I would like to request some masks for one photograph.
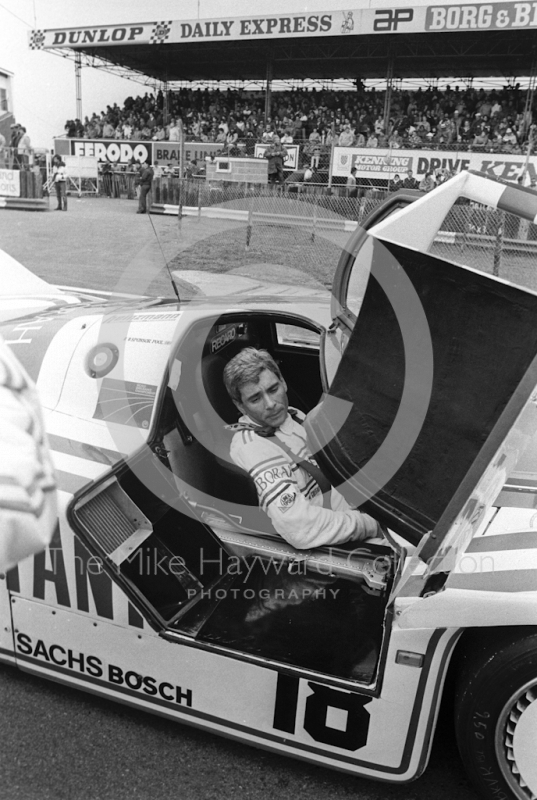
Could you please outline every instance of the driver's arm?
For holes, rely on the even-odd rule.
[[[306,549],[352,541],[360,541],[380,535],[377,522],[370,516],[351,509],[337,510],[323,508],[320,490],[313,478],[308,477],[306,482],[300,479],[299,468],[278,445],[249,431],[242,431],[234,435],[230,451],[231,459],[250,474],[255,483],[261,508],[268,514],[276,530],[289,544],[298,549]]]

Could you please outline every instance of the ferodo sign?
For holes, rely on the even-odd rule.
[[[128,164],[133,158],[140,163],[152,162],[152,144],[141,142],[131,142],[120,140],[97,140],[75,139],[70,141],[71,155],[76,156],[95,157],[100,161],[107,161],[113,163],[117,163]]]

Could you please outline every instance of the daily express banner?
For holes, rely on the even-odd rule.
[[[522,173],[526,159],[526,155],[495,154],[429,150],[398,150],[354,148],[334,147],[332,175],[339,177],[348,177],[352,168],[357,167],[357,178],[368,178],[386,181],[397,174],[404,180],[408,169],[412,170],[414,178],[421,180],[427,172],[445,169],[455,173],[464,170],[474,170],[485,173],[489,176],[515,182]],[[530,158],[526,170],[526,184],[537,179],[537,163],[535,158]]]
[[[29,33],[29,49],[47,49],[71,47],[92,47],[132,44],[146,44],[185,43],[191,41],[227,41],[303,37],[360,35],[390,33],[412,33],[446,31],[499,30],[537,28],[537,4],[533,2],[502,2],[498,3],[441,4],[417,7],[373,8],[307,13],[166,21],[34,30]]]
[[[43,49],[73,47],[94,47],[127,44],[153,44],[251,39],[360,35],[370,33],[409,32],[423,31],[425,23],[425,7],[410,8],[356,9],[334,11],[256,16],[182,20],[52,29],[31,31],[29,35],[30,49]]]

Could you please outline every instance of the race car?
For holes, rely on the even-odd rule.
[[[27,291],[3,297],[1,334],[37,384],[58,479],[60,515],[54,540],[48,550],[22,562],[0,583],[0,659],[23,670],[261,747],[361,776],[400,783],[415,779],[425,770],[448,675],[459,749],[470,777],[484,798],[537,798],[537,544],[535,504],[537,457],[537,294],[439,256],[435,248],[444,219],[462,199],[537,221],[537,193],[465,171],[423,197],[397,192],[350,239],[337,267],[332,293],[280,286],[271,296],[268,285],[245,278],[210,278],[219,296],[198,295],[188,302],[155,298],[112,300],[68,295],[25,277]],[[268,349],[283,370],[291,404],[307,414],[308,435],[320,468],[350,503],[377,518],[386,536],[363,543],[296,551],[279,536],[261,510],[253,480],[229,459],[230,430],[239,413],[223,389],[222,374],[229,359],[247,345]]]

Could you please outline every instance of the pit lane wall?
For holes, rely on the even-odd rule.
[[[409,169],[413,171],[413,177],[420,182],[427,172],[446,170],[453,174],[466,169],[479,171],[491,176],[516,183],[524,173],[524,184],[537,183],[537,156],[522,154],[479,152],[462,150],[363,148],[337,146],[333,148],[330,171],[333,183],[344,183],[350,174],[352,167],[357,169],[357,181],[362,184],[367,181],[371,185],[384,186],[397,175],[404,179]],[[147,161],[152,164],[175,167],[180,164],[179,142],[157,142],[93,139],[75,139],[59,138],[54,141],[54,151],[61,155],[72,156],[95,157],[98,161],[126,167],[133,159],[139,162]],[[219,143],[185,142],[184,162],[195,160],[200,162],[221,154],[223,146]],[[292,148],[297,151],[293,158],[293,165],[305,165],[302,156],[303,146]]]

